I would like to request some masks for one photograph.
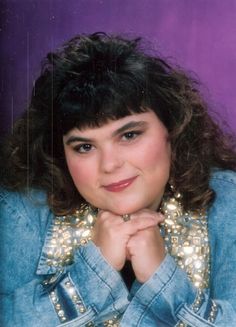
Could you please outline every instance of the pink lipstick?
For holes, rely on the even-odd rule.
[[[106,185],[102,186],[108,191],[113,192],[118,192],[122,191],[132,184],[133,182],[137,177],[136,175],[135,177],[131,177],[133,178],[123,180],[116,183],[108,184],[110,185]]]

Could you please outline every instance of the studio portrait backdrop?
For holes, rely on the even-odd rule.
[[[173,63],[177,63],[202,82],[202,91],[213,110],[220,114],[232,130],[236,130],[236,93],[234,89],[236,84],[236,0],[141,0],[20,0],[1,0],[1,26],[0,30],[1,40],[1,86],[0,90],[1,112],[1,136],[10,131],[13,123],[27,107],[33,84],[40,71],[39,61],[48,53],[76,34],[100,31],[116,34],[124,34],[132,37],[143,36],[158,51]]]
[[[103,326],[126,327],[194,327],[236,327],[236,105],[236,0],[0,0],[0,54],[0,250],[0,326],[9,327]]]

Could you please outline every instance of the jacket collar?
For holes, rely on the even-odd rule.
[[[52,219],[49,223],[36,272],[39,275],[47,275],[56,274],[72,263],[74,258],[74,253],[78,247],[87,243],[91,238],[91,233],[96,220],[97,210],[87,204],[82,204],[80,208],[72,215],[60,216],[53,215]]]

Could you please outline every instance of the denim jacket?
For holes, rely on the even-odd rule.
[[[170,254],[166,255],[165,259],[148,281],[144,285],[135,280],[129,292],[119,272],[113,269],[102,255],[97,247],[91,241],[75,250],[73,264],[69,264],[62,269],[52,269],[47,264],[47,259],[44,255],[45,245],[45,240],[50,233],[49,228],[54,217],[46,204],[45,194],[37,191],[31,191],[30,196],[1,190],[0,198],[1,261],[0,271],[1,285],[1,318],[0,325],[6,327],[53,327],[58,326],[73,327],[82,326],[87,327],[91,326],[154,327],[182,326],[203,327],[209,326],[228,327],[236,327],[236,173],[229,171],[217,171],[212,175],[211,186],[216,193],[216,197],[207,214],[209,239],[210,243],[210,277],[209,288],[199,292],[188,277],[185,271],[180,268]]]

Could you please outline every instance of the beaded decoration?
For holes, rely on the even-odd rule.
[[[55,216],[53,223],[52,230],[52,234],[49,243],[46,244],[47,260],[47,265],[55,267],[61,267],[69,265],[73,263],[74,252],[78,247],[87,243],[91,238],[91,233],[96,220],[97,210],[86,204],[82,204],[80,209],[75,211],[74,215],[59,216]]]
[[[164,239],[167,252],[171,254],[178,266],[185,270],[189,278],[199,290],[199,293],[203,289],[208,287],[210,267],[209,264],[209,247],[208,232],[206,212],[203,210],[195,212],[184,212],[180,201],[181,197],[178,193],[175,197],[164,198],[161,206],[161,210],[165,216],[165,220],[160,227],[161,233]],[[52,228],[52,234],[49,241],[46,245],[47,259],[47,265],[59,268],[73,263],[74,251],[79,247],[87,243],[91,238],[93,227],[96,221],[97,211],[98,210],[84,203],[73,215],[59,216],[55,216]],[[104,322],[104,326],[119,326],[117,316]],[[217,309],[214,302],[209,318],[209,321],[213,322]],[[199,297],[193,305],[194,313],[199,305]],[[62,315],[61,309],[57,303],[57,311]],[[181,321],[179,326],[187,326]],[[93,326],[93,322],[90,322],[88,326]],[[60,318],[63,322],[64,316]],[[55,295],[51,293],[51,298]]]
[[[181,196],[178,194],[175,196],[164,200],[162,204],[161,209],[165,217],[164,221],[161,225],[161,233],[164,238],[167,252],[170,253],[180,267],[185,270],[189,278],[198,289],[208,288],[210,267],[209,266],[209,249],[208,230],[206,212],[203,210],[196,212],[184,212],[180,201],[179,200]]]

